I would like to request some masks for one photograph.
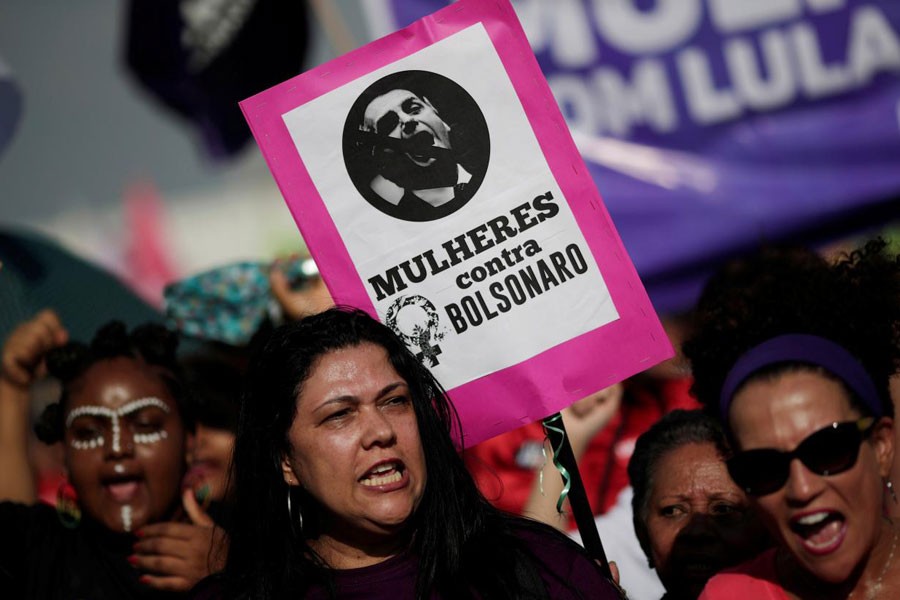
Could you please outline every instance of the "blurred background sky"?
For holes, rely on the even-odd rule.
[[[632,14],[597,10],[604,2],[517,0],[515,4],[539,61],[569,121],[579,129],[575,137],[626,245],[658,308],[684,308],[712,263],[763,241],[785,239],[823,243],[851,233],[881,231],[898,218],[900,200],[900,4],[894,0],[779,0],[758,5],[726,0],[684,0],[684,4],[634,0]],[[198,128],[166,108],[126,70],[125,55],[129,6],[153,6],[153,0],[4,0],[0,8],[0,76],[9,71],[21,96],[22,113],[11,141],[0,153],[0,227],[21,227],[47,234],[71,250],[119,274],[153,304],[159,303],[162,286],[168,281],[237,260],[266,259],[304,249],[299,234],[254,141],[228,159],[214,159],[205,149]],[[308,0],[309,42],[301,64],[308,69],[445,5],[447,0]],[[738,71],[728,60],[747,39],[758,45],[758,61],[770,59],[769,49],[797,48],[793,69],[840,70],[854,61],[869,71],[813,100],[799,90],[764,108],[744,106],[735,82],[721,83]],[[689,59],[719,79],[720,91],[737,97],[739,115],[704,115],[713,123],[700,125],[687,104],[696,94],[677,75]],[[697,18],[679,39],[644,26],[667,18],[681,28],[680,8],[695,10]],[[250,6],[251,0],[161,0],[157,6]],[[677,102],[666,112],[649,92],[671,92]],[[760,80],[756,94],[763,104],[780,91]],[[823,64],[804,67],[801,59],[815,50]],[[809,71],[780,82],[810,85]],[[673,82],[669,91],[652,85],[667,73]],[[671,118],[681,119],[681,130],[670,132]],[[636,28],[633,36],[619,35],[628,25]],[[573,72],[586,83],[571,85]],[[863,207],[847,212],[850,200]],[[585,90],[598,93],[586,102]]]
[[[124,202],[126,198],[158,199],[159,217],[167,241],[166,254],[175,275],[187,274],[234,260],[264,258],[301,249],[302,240],[254,142],[250,142],[237,156],[219,163],[201,153],[198,137],[186,120],[170,112],[136,83],[124,66],[126,3],[120,0],[5,0],[0,7],[0,57],[11,71],[23,98],[23,111],[12,141],[0,157],[0,224],[30,227],[55,237],[67,246],[117,271],[126,268],[124,254],[135,232],[129,226]],[[304,63],[308,68],[333,58],[336,52],[311,13],[310,42]],[[355,40],[369,39],[358,0],[345,0],[331,3],[341,13]]]

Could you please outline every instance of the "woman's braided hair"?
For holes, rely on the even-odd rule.
[[[177,334],[158,324],[150,323],[138,326],[129,333],[125,325],[119,321],[110,321],[99,329],[89,345],[74,340],[48,353],[46,360],[49,373],[62,383],[62,392],[59,401],[48,405],[34,426],[35,432],[40,440],[49,445],[63,439],[64,427],[63,418],[71,387],[92,366],[101,361],[119,357],[131,358],[155,368],[177,402],[183,420],[189,425],[190,421],[186,412],[180,370],[176,357],[178,342]]]

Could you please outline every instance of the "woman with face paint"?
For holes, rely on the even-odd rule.
[[[727,273],[701,300],[697,330],[684,349],[692,363],[698,399],[722,420],[734,453],[725,461],[731,478],[744,492],[778,546],[749,562],[711,578],[700,598],[845,599],[900,598],[900,527],[887,515],[898,500],[890,476],[894,451],[893,410],[888,381],[900,366],[900,258],[888,256],[883,243],[872,242],[833,265],[820,260],[785,256],[781,262],[759,258]],[[740,273],[757,273],[749,280]],[[733,285],[739,279],[750,285]]]
[[[144,325],[129,334],[121,323],[113,322],[101,328],[90,345],[71,342],[54,312],[46,310],[14,331],[4,347],[0,380],[0,457],[0,518],[0,588],[17,598],[171,598],[214,570],[224,536],[199,509],[191,493],[181,494],[181,479],[185,470],[185,445],[190,423],[183,411],[182,391],[175,359],[176,337],[158,325]],[[63,384],[60,402],[48,406],[35,429],[42,442],[62,442],[70,490],[62,487],[56,509],[34,503],[34,483],[28,466],[27,435],[30,384],[46,370]]]

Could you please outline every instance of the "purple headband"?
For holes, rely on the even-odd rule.
[[[877,417],[883,416],[883,407],[874,382],[859,361],[840,345],[821,337],[804,334],[788,334],[772,338],[750,349],[737,360],[725,379],[720,397],[720,408],[722,419],[726,418],[734,395],[741,384],[756,372],[768,366],[786,362],[799,362],[820,366],[843,381]]]

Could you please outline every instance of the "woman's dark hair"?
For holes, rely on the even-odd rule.
[[[449,432],[460,434],[459,420],[442,387],[391,330],[360,310],[336,308],[278,328],[251,363],[248,392],[242,405],[234,458],[236,496],[234,523],[223,585],[233,597],[265,600],[290,596],[302,597],[311,585],[322,585],[333,591],[329,569],[306,542],[303,534],[316,535],[316,502],[304,492],[292,494],[292,506],[303,505],[303,532],[286,509],[289,489],[283,478],[281,460],[291,452],[288,432],[296,414],[298,397],[318,358],[334,350],[370,343],[384,348],[394,369],[409,385],[429,477],[412,525],[414,530],[410,550],[419,560],[417,596],[425,599],[433,590],[448,598],[468,598],[476,591],[483,598],[546,598],[536,565],[513,532],[517,528],[532,528],[562,536],[545,526],[499,512],[482,497],[458,453]]]
[[[49,352],[46,361],[49,373],[61,382],[62,392],[59,401],[47,406],[35,426],[35,432],[41,441],[51,444],[61,440],[64,434],[64,415],[71,388],[88,369],[98,362],[119,357],[129,358],[145,363],[156,370],[174,398],[187,428],[192,426],[191,411],[186,408],[180,370],[176,358],[178,336],[161,325],[150,323],[138,326],[129,333],[122,322],[112,321],[99,328],[89,346],[75,340]]]
[[[237,429],[241,398],[248,365],[248,349],[211,342],[203,342],[195,349],[180,358],[185,385],[193,408],[195,421],[206,426],[235,433]]]
[[[657,465],[668,453],[688,444],[713,444],[723,458],[729,453],[725,433],[716,419],[701,410],[690,410],[676,409],[663,417],[638,437],[631,457],[628,464],[628,475],[633,491],[632,504],[634,529],[645,555],[651,560],[651,553],[647,523],[650,498],[654,487]]]
[[[883,240],[873,240],[831,264],[811,251],[795,248],[769,248],[755,256],[732,263],[710,280],[699,301],[693,336],[684,344],[684,352],[691,362],[694,379],[693,392],[704,407],[727,424],[727,415],[719,415],[719,398],[727,373],[745,352],[768,339],[785,334],[809,334],[825,338],[840,345],[860,362],[874,382],[886,416],[894,415],[888,382],[900,365],[900,258],[888,255]],[[776,376],[789,370],[813,369],[843,384],[824,369],[801,363],[783,363],[758,371],[747,380]],[[853,404],[865,416],[872,412],[844,385]]]

